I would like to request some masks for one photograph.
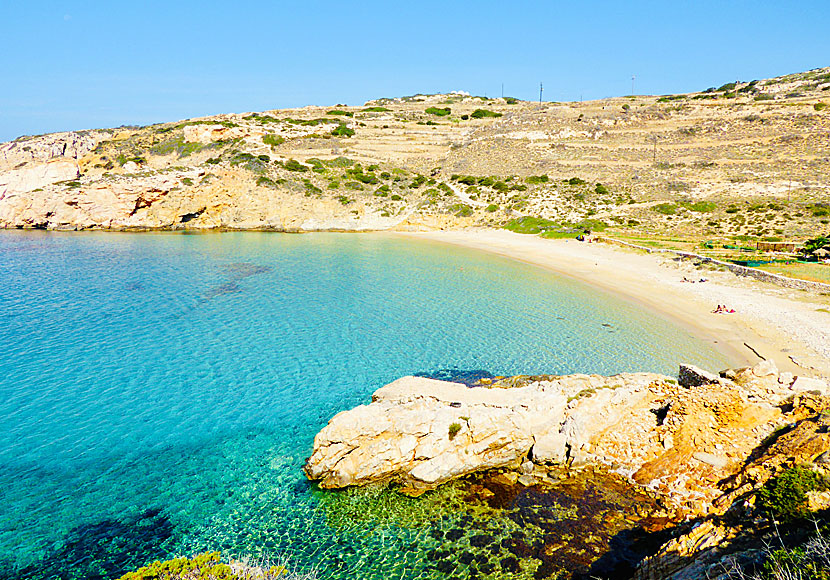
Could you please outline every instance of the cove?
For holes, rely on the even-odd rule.
[[[552,374],[650,371],[674,374],[679,360],[715,370],[729,363],[707,344],[634,305],[541,269],[485,253],[378,234],[153,234],[1,232],[0,237],[0,410],[5,426],[0,432],[0,578],[110,578],[154,559],[209,550],[256,557],[286,555],[297,570],[316,568],[322,577],[397,578],[470,577],[469,568],[440,570],[429,564],[437,542],[436,526],[457,526],[450,513],[437,523],[429,517],[430,507],[453,505],[453,488],[417,501],[385,492],[334,495],[317,491],[300,472],[315,433],[336,413],[368,401],[373,390],[401,376],[418,373],[441,377],[548,373]]]

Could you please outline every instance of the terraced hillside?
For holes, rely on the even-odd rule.
[[[164,124],[24,137],[0,146],[0,225],[7,228],[87,229],[263,228],[288,231],[398,229],[502,225],[520,216],[535,216],[550,231],[566,231],[584,227],[636,236],[746,237],[771,240],[810,238],[830,228],[830,67],[778,78],[724,86],[686,95],[621,97],[581,103],[537,103],[454,94],[379,99],[358,107],[334,106],[223,115]]]

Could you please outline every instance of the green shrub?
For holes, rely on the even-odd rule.
[[[476,109],[470,116],[475,119],[488,118],[497,118],[502,116],[503,114],[483,109]]]
[[[499,208],[499,206],[495,204],[491,204],[487,206],[485,210],[486,211],[490,213],[496,212]]]
[[[354,200],[344,195],[340,195],[336,198],[342,205],[347,205],[353,202]]]
[[[676,214],[678,205],[671,203],[662,203],[652,207],[653,210],[664,215],[672,215]]]
[[[462,115],[461,116],[461,120],[468,120],[470,115],[464,114]]]
[[[814,110],[819,111],[823,110],[824,109],[828,107],[827,103],[821,102],[814,104]]]
[[[309,167],[293,159],[289,159],[289,160],[283,163],[283,166],[286,170],[300,172],[305,172],[309,171]]]
[[[391,200],[396,201],[401,201],[402,199],[402,197],[401,196],[397,194],[393,194],[390,198]]]
[[[344,183],[344,186],[349,189],[356,190],[362,190],[364,186],[360,183],[356,181],[348,181]]]
[[[331,136],[349,137],[353,136],[356,132],[352,129],[348,128],[345,123],[341,123],[338,127],[331,131]]]
[[[450,425],[448,429],[448,435],[450,440],[453,440],[458,433],[459,433],[461,429],[461,424],[455,422],[451,424]]]
[[[181,179],[182,184],[188,186],[192,186],[193,184],[193,180],[190,178],[186,177]]]
[[[427,181],[426,177],[422,175],[417,175],[409,185],[409,189],[415,189],[420,187],[424,185]]]
[[[263,143],[272,147],[277,146],[282,144],[286,141],[283,137],[273,134],[267,134],[262,137]]]
[[[549,182],[549,177],[543,173],[543,175],[535,176],[532,175],[527,177],[525,180],[527,184],[540,184]]]
[[[560,227],[557,223],[547,219],[530,216],[522,216],[524,217],[512,219],[503,226],[503,228],[516,233],[531,234],[537,234],[545,230]]]
[[[608,194],[611,192],[610,191],[607,187],[600,183],[597,183],[595,189],[595,193],[602,195]]]
[[[504,97],[505,103],[509,105],[517,104],[519,101],[519,99],[511,97]]]
[[[803,466],[795,466],[767,481],[757,494],[756,501],[758,507],[773,517],[786,521],[802,518],[808,515],[807,502],[807,492],[828,489],[828,483],[821,475]]]
[[[573,177],[567,180],[567,184],[572,186],[583,185],[587,182],[577,177]]]
[[[448,211],[454,214],[458,217],[468,217],[473,215],[473,210],[469,205],[458,203],[460,204],[454,204],[448,207]]]
[[[389,112],[392,110],[385,107],[379,106],[374,106],[372,107],[367,107],[362,109],[361,111],[364,112]]]
[[[444,108],[430,107],[425,110],[425,113],[441,117],[450,115],[452,110],[448,107]]]
[[[336,110],[331,110],[327,111],[327,115],[353,117],[354,113],[349,111],[334,109]]]
[[[682,202],[681,205],[685,208],[691,211],[702,213],[706,213],[714,211],[717,207],[717,204],[715,202],[707,201],[700,201],[696,202]]]
[[[306,190],[308,194],[321,194],[322,190],[316,186],[309,180],[305,179],[303,182]]]

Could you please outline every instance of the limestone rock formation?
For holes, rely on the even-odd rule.
[[[681,385],[668,377],[646,373],[624,374],[608,377],[589,375],[519,377],[477,387],[407,376],[375,391],[372,403],[339,413],[315,438],[314,450],[305,467],[306,475],[328,489],[390,481],[400,484],[403,491],[416,494],[463,475],[496,467],[520,467],[529,485],[536,465],[603,465],[665,495],[675,506],[691,513],[706,513],[720,508],[712,503],[723,493],[716,483],[737,473],[750,453],[778,426],[790,420],[780,402],[802,396],[791,385],[779,383],[775,365],[764,364],[732,372],[741,382],[700,373],[718,382],[694,381]],[[830,446],[830,439],[807,446],[815,456]],[[810,390],[827,389],[813,378]]]

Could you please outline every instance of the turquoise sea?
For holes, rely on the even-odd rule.
[[[433,243],[373,234],[155,234],[0,232],[0,563],[0,578],[111,578],[154,559],[211,550],[239,556],[288,557],[296,570],[316,569],[321,577],[373,579],[475,577],[469,567],[437,571],[425,556],[435,535],[430,526],[367,518],[332,518],[330,496],[306,482],[301,470],[315,434],[335,413],[369,401],[372,391],[402,375],[417,373],[447,376],[471,374],[600,373],[647,370],[674,374],[679,360],[718,370],[729,363],[710,346],[634,305],[537,268],[495,256]],[[383,498],[394,512],[395,503],[420,501],[392,496]]]

